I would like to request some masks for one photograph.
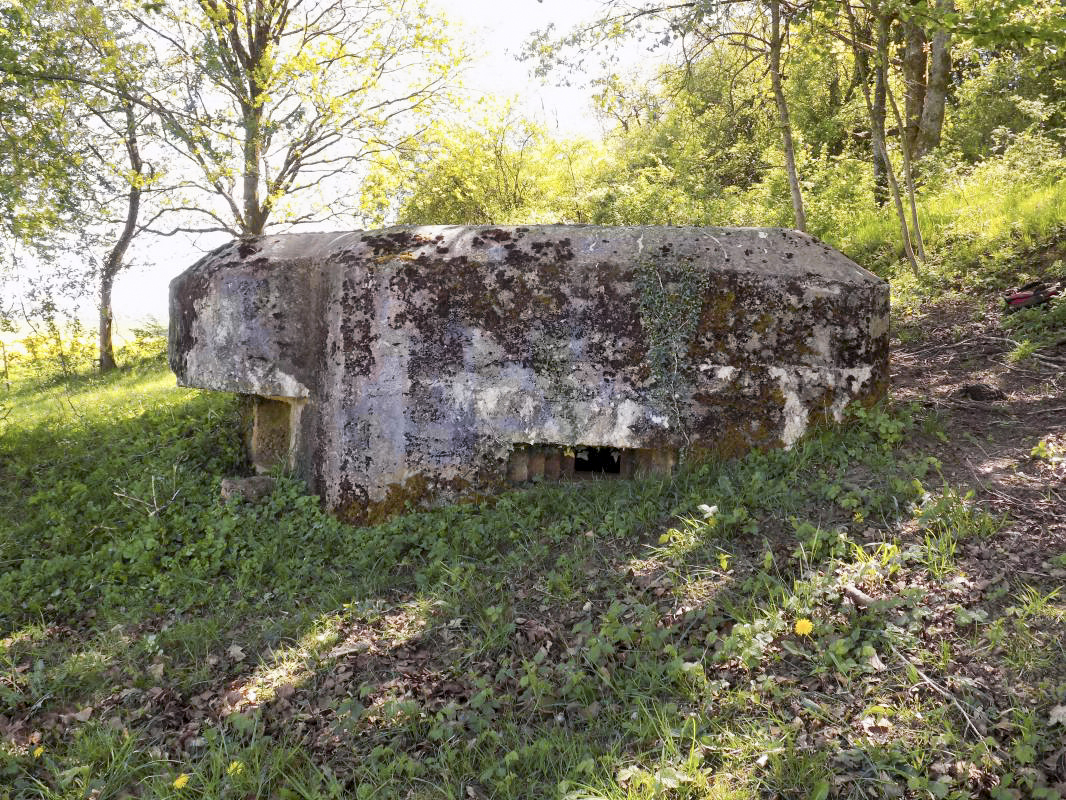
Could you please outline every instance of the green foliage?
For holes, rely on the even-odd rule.
[[[701,310],[711,279],[705,270],[695,268],[689,261],[681,259],[673,267],[661,266],[652,261],[640,262],[637,271],[641,320],[649,342],[647,359],[655,382],[651,390],[654,400],[669,417],[672,429],[681,426],[683,416],[678,406],[678,398],[686,396],[694,378],[689,372],[687,355],[698,327]]]
[[[1004,328],[1008,331],[1010,336],[1018,341],[1015,351],[1011,354],[1012,360],[1020,360],[1044,348],[1053,347],[1066,341],[1066,297],[1058,296],[1046,304],[1018,311],[1004,318]],[[1062,268],[1062,261],[1057,261],[1053,268],[1057,268],[1059,274],[1066,275]]]
[[[1066,99],[1061,50],[1049,45],[1063,25],[1049,2],[1032,4],[980,3],[951,14],[928,2],[908,9],[931,38],[938,22],[950,27],[956,67],[941,146],[916,164],[919,221],[928,254],[923,291],[984,283],[983,289],[1019,283],[1018,261],[1027,259],[1033,246],[1056,237],[1064,218],[1062,125]],[[597,98],[605,114],[619,122],[597,176],[582,198],[580,218],[607,224],[688,224],[791,225],[791,204],[775,114],[766,79],[751,53],[708,31],[758,29],[758,15],[718,18],[705,6],[663,11],[673,22],[665,37],[690,36],[700,54],[675,73],[664,72],[652,86],[629,86],[612,73]],[[897,269],[902,256],[898,222],[891,208],[874,203],[869,122],[854,53],[828,31],[847,27],[838,6],[814,5],[791,18],[786,89],[810,231],[906,289],[915,283]],[[548,46],[548,32],[537,39],[538,56],[549,62],[581,43],[608,44],[649,20],[638,13],[612,4],[596,23]],[[896,174],[904,181],[898,131],[888,130],[888,145]],[[888,82],[903,107],[909,89],[893,70]]]
[[[95,354],[94,345],[80,322],[76,320],[61,328],[53,318],[45,320],[37,331],[19,340],[17,344],[21,352],[12,352],[9,356],[10,363],[15,372],[36,383],[45,383],[73,377],[92,370]]]
[[[705,58],[681,74],[664,73],[660,90],[664,108],[651,119],[633,122],[612,141],[612,160],[600,171],[596,187],[585,199],[585,214],[591,221],[603,224],[719,224],[729,218],[740,195],[760,182],[769,170],[768,164],[781,162],[774,151],[776,132],[764,102],[765,80],[758,69],[728,47],[709,47]]]
[[[48,385],[75,382],[96,370],[98,364],[97,341],[77,318],[61,325],[53,318],[46,318],[29,334],[6,344],[4,350],[5,361],[0,364],[0,369],[7,368],[9,380],[22,386],[40,388]],[[126,369],[141,372],[149,368],[158,368],[166,363],[167,348],[166,329],[155,320],[148,320],[129,330],[130,337],[117,349],[116,358]]]
[[[832,137],[818,133],[819,156],[812,155],[801,142],[799,160],[809,211],[810,231],[881,275],[893,278],[898,292],[943,292],[944,288],[1003,289],[1042,274],[1044,267],[1031,263],[1034,250],[1058,236],[1066,216],[1066,185],[1063,181],[1064,153],[1056,137],[1032,126],[1019,133],[1001,132],[1000,153],[971,168],[948,149],[922,164],[926,182],[919,200],[919,215],[930,260],[918,282],[898,267],[903,253],[898,241],[898,223],[888,210],[873,205],[867,154],[848,145],[834,155]],[[682,154],[688,151],[693,158],[711,146],[677,124],[687,108],[683,98],[663,117],[662,128],[644,129],[623,138],[601,186],[587,194],[588,219],[613,224],[698,224],[789,225],[791,209],[783,171],[762,166],[740,184],[692,182],[716,167],[713,159],[698,168]],[[670,150],[650,148],[657,135],[674,144]],[[757,162],[763,165],[776,163],[780,155],[767,151]],[[691,128],[709,136],[701,124]]]
[[[918,209],[928,250],[932,255],[922,277],[914,279],[898,268],[901,251],[893,242],[893,221],[886,215],[869,210],[852,218],[850,225],[836,224],[835,229],[823,232],[824,237],[866,267],[892,279],[897,293],[922,292],[941,294],[946,290],[1002,290],[1044,275],[1039,250],[1060,237],[1066,217],[1066,183],[1061,178],[1066,156],[1053,140],[1042,134],[1022,134],[1010,143],[1002,154],[973,168],[944,175],[938,186],[930,186]]]
[[[966,77],[956,89],[954,105],[947,121],[944,139],[945,154],[956,153],[965,161],[974,162],[993,156],[1015,137],[1027,131],[1060,131],[1066,123],[1066,101],[1061,84],[1062,56],[1052,56],[1038,50],[1025,57],[1009,52],[992,55],[987,51],[971,47],[961,47],[955,56],[958,67]]]
[[[3,519],[0,558],[8,564],[0,581],[0,618],[10,620],[49,609],[68,611],[86,602],[120,604],[160,592],[165,597],[187,563],[202,581],[218,573],[226,529],[234,527],[232,519],[215,519],[212,506],[182,495],[208,492],[214,479],[208,476],[235,467],[238,449],[234,434],[218,439],[222,430],[236,430],[232,412],[225,411],[214,398],[201,398],[189,404],[190,395],[169,390],[172,380],[153,366],[148,374],[132,371],[114,382],[62,386],[39,394],[16,394],[15,426],[32,421],[16,438],[9,429],[2,442],[4,491],[0,504]],[[145,404],[155,407],[145,419]]]
[[[39,243],[70,222],[70,215],[78,208],[78,199],[88,177],[81,169],[84,155],[67,121],[74,105],[59,87],[34,81],[24,75],[33,67],[53,67],[53,58],[64,62],[72,55],[62,41],[61,22],[71,4],[63,2],[20,0],[0,6],[0,162],[0,248],[10,247],[14,242]]]
[[[515,118],[505,106],[487,115],[479,125],[441,126],[424,135],[420,147],[407,162],[396,165],[390,178],[396,188],[385,195],[389,203],[399,202],[398,221],[403,224],[527,224],[585,221],[579,200],[586,194],[590,171],[599,159],[600,149],[590,142],[555,141],[533,123]]]
[[[1033,448],[1031,452],[1031,457],[1044,460],[1055,466],[1066,462],[1066,450],[1053,442],[1051,437],[1046,437],[1038,442]],[[1066,563],[1066,558],[1059,558],[1061,562]]]

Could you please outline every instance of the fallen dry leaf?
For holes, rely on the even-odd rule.
[[[884,716],[875,718],[871,716],[867,716],[860,721],[861,726],[868,734],[879,733],[884,733],[892,728],[892,723]]]
[[[1066,705],[1057,705],[1051,709],[1049,716],[1049,724],[1054,725],[1059,724],[1066,725]]]
[[[371,649],[371,643],[364,641],[346,642],[335,648],[329,653],[329,657],[334,658],[341,658],[356,654],[367,652]]]

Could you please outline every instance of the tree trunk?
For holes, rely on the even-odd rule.
[[[769,58],[771,81],[777,108],[785,160],[785,167],[790,190],[794,214],[795,229],[806,232],[806,218],[801,188],[795,161],[795,152],[788,107],[782,86],[781,65],[781,54],[783,39],[781,32],[780,0],[770,0],[771,20],[771,29]]]
[[[73,374],[69,364],[65,350],[61,332],[55,322],[53,317],[48,323],[50,332],[55,350],[56,356],[59,362],[62,373],[64,377],[69,377]]]
[[[887,176],[889,166],[884,159],[882,149],[876,144],[878,137],[883,144],[886,139],[885,121],[886,117],[886,101],[887,87],[883,70],[874,69],[874,89],[872,102],[869,112],[871,127],[871,140],[874,200],[879,207],[883,207],[889,200],[889,188]],[[877,20],[877,46],[879,51],[882,42],[887,43],[890,22],[886,16],[879,16]],[[865,80],[863,85],[868,97]]]
[[[919,275],[918,264],[915,257],[906,216],[883,134],[873,122],[874,105],[868,83],[865,79],[860,82],[863,92],[868,114],[871,118],[871,131],[875,152],[880,154],[885,168],[885,174],[900,226],[904,252],[914,274]],[[877,53],[878,57],[875,67],[879,80],[887,87],[887,61],[888,53],[887,24],[879,25]],[[844,4],[844,8],[849,20],[854,44],[857,50],[862,48],[859,37],[859,26],[854,13],[849,4]],[[875,5],[871,7],[871,13],[878,15],[879,9]]]
[[[243,177],[244,233],[253,236],[261,235],[264,231],[268,213],[260,198],[260,186],[262,151],[261,123],[262,109],[255,104],[259,96],[253,87],[253,103],[243,109],[244,125],[244,168]]]
[[[901,63],[904,91],[903,124],[901,134],[910,152],[914,152],[926,97],[927,50],[927,39],[924,29],[913,20],[904,20],[902,24],[904,40],[904,45]]]
[[[947,96],[950,85],[951,60],[950,41],[951,35],[949,30],[942,28],[934,34],[931,46],[929,74],[918,134],[913,152],[916,159],[921,157],[939,145],[942,131]],[[954,0],[938,0],[936,5],[938,13],[950,13],[954,11]]]
[[[247,99],[241,103],[244,126],[244,169],[243,182],[245,233],[256,236],[263,234],[270,212],[271,201],[269,186],[265,199],[260,194],[260,187],[263,180],[265,142],[268,135],[263,126],[265,91],[262,81],[262,71],[271,69],[267,66],[271,45],[272,20],[274,14],[287,14],[287,3],[265,4],[259,0],[247,23],[246,60],[248,65],[246,72]],[[239,36],[233,32],[230,39],[236,41],[235,54],[241,59]]]
[[[139,150],[137,134],[137,123],[132,102],[125,105],[126,124],[125,143],[131,171],[127,201],[126,217],[123,230],[104,263],[101,274],[99,318],[99,364],[101,373],[113,370],[116,366],[113,349],[112,312],[111,297],[114,280],[123,267],[126,252],[136,233],[143,188],[141,182],[144,166]]]
[[[905,185],[911,218],[911,227],[913,247],[915,254],[920,261],[925,262],[926,258],[923,239],[917,210],[913,162],[911,156],[911,147],[906,137],[901,137],[901,149],[903,160]],[[900,111],[896,102],[890,84],[887,93],[898,128],[903,129],[904,123]],[[884,60],[887,65],[887,54],[883,54]]]
[[[835,109],[841,108],[844,104],[841,98],[841,86],[838,74],[835,69],[828,87],[828,103],[830,108]],[[846,146],[845,138],[842,134],[836,136],[826,144],[826,154],[834,157],[842,154]]]
[[[112,307],[112,299],[113,277],[105,272],[101,279],[99,315],[99,366],[100,372],[105,373],[115,369],[117,365],[114,357],[112,324],[113,320]]]
[[[875,143],[881,154],[885,169],[885,175],[901,229],[901,236],[905,254],[915,276],[919,273],[910,231],[899,188],[888,152],[884,134],[877,134]],[[887,29],[888,30],[886,17],[878,37],[877,51],[878,57],[876,67],[880,82],[885,88],[886,97],[889,91],[889,59]],[[907,151],[906,138],[904,132],[900,130],[901,147],[905,155]],[[909,164],[908,158],[904,155],[905,166]]]

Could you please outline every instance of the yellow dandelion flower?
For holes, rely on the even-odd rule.
[[[33,750],[33,757],[36,759],[40,758],[44,752],[44,746],[39,746]]]
[[[810,619],[802,618],[796,621],[795,626],[795,631],[798,635],[805,636],[809,636],[813,630],[813,625]]]
[[[229,775],[241,774],[243,771],[243,764],[239,761],[235,760],[229,764],[227,771]]]
[[[176,777],[172,784],[173,788],[178,789],[182,789],[188,784],[190,777],[187,773],[182,773]]]

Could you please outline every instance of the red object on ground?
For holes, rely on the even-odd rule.
[[[1049,285],[1039,281],[1028,284],[1005,296],[1006,312],[1011,313],[1026,308],[1046,303],[1063,291],[1064,282],[1060,281]]]

